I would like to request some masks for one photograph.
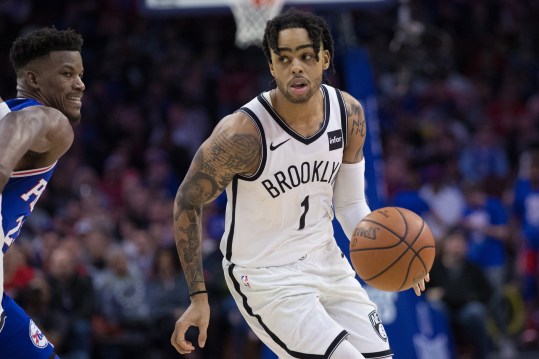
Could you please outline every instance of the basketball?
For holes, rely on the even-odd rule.
[[[353,233],[350,244],[350,258],[353,266],[358,275],[366,284],[380,290],[393,292],[406,290],[412,287],[414,282],[423,278],[430,270],[433,264],[435,255],[435,241],[430,229],[423,219],[412,211],[398,207],[385,207],[375,210],[363,218],[357,225]]]

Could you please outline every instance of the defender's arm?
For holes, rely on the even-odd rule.
[[[67,150],[73,141],[73,133],[72,128],[66,117],[57,110],[42,106],[33,106],[28,108],[13,112],[9,112],[2,118],[0,118],[0,142],[2,149],[0,152],[0,192],[2,191],[12,172],[23,156],[30,150],[39,153],[50,152],[51,164]]]

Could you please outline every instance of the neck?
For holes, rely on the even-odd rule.
[[[271,103],[273,108],[286,123],[292,126],[299,123],[304,124],[314,121],[319,122],[319,120],[323,120],[323,110],[324,112],[323,97],[321,91],[317,91],[307,102],[297,103],[290,102],[282,93],[279,89],[275,89],[270,92]]]
[[[30,91],[23,89],[19,89],[17,93],[17,98],[26,98],[33,99],[41,103],[42,104],[47,105],[47,103],[43,97],[38,93],[32,92],[34,91]]]

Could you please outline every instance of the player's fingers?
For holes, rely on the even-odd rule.
[[[419,285],[419,286],[422,292],[423,291],[425,290],[425,281],[424,279],[420,280]]]
[[[413,287],[414,291],[417,296],[420,296],[423,290],[424,292],[425,288],[425,278],[421,278],[423,279],[417,280],[418,281],[414,282]]]
[[[194,349],[194,347],[192,345],[189,341],[183,340],[184,341],[176,342],[172,341],[172,344],[175,349],[181,354],[187,354],[191,353]],[[188,349],[188,347],[193,348],[193,349]]]
[[[430,281],[430,275],[431,274],[427,273],[424,279],[427,283],[428,282]]]
[[[416,282],[413,286],[414,291],[416,295],[416,296],[420,296],[421,295],[421,291],[419,287],[419,284],[417,283]]]
[[[202,348],[206,345],[205,344],[207,337],[207,333],[208,323],[205,324],[201,325],[200,324],[199,329],[198,343],[201,348]]]
[[[177,339],[177,331],[175,330],[172,335],[171,338],[171,345],[181,354],[187,354],[188,352],[189,351],[185,351],[182,347],[179,346]]]
[[[171,338],[171,342],[173,346],[178,352],[182,354],[186,354],[191,352],[195,349],[191,342],[185,340],[185,334],[190,325],[182,323],[177,324]]]

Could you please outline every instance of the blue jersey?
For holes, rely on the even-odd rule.
[[[2,254],[6,252],[17,237],[26,218],[32,211],[37,201],[43,192],[53,172],[55,164],[45,168],[17,171],[13,172],[3,191],[0,195],[0,220],[3,237],[1,242]],[[11,111],[16,111],[31,106],[40,105],[37,101],[29,99],[17,99],[5,101]]]
[[[514,214],[521,220],[521,228],[525,237],[526,243],[530,249],[539,250],[539,188],[534,188],[530,180],[527,179],[523,180],[519,180],[515,187],[515,193],[513,205]]]
[[[2,252],[5,253],[17,237],[26,218],[30,214],[39,198],[43,192],[54,170],[54,165],[45,168],[32,170],[13,172],[9,180],[0,196],[0,216],[4,237],[2,245]]]
[[[503,241],[479,231],[472,230],[470,233],[469,252],[468,256],[471,260],[484,268],[495,267],[499,267],[503,266],[506,260],[506,252],[505,245]],[[475,208],[467,207],[464,211],[464,217],[477,223],[485,226],[492,225],[508,225],[508,216],[507,211],[503,203],[497,198],[489,197],[484,205]]]
[[[29,358],[36,359],[41,358],[46,359],[51,357],[54,349],[40,330],[22,309],[7,295],[3,291],[3,256],[18,236],[25,220],[32,211],[36,203],[43,192],[53,172],[55,164],[43,168],[13,171],[0,196],[0,244],[1,248],[0,259],[0,358]],[[23,99],[19,98],[0,103],[0,122],[7,113],[32,106],[43,105],[32,99]]]

